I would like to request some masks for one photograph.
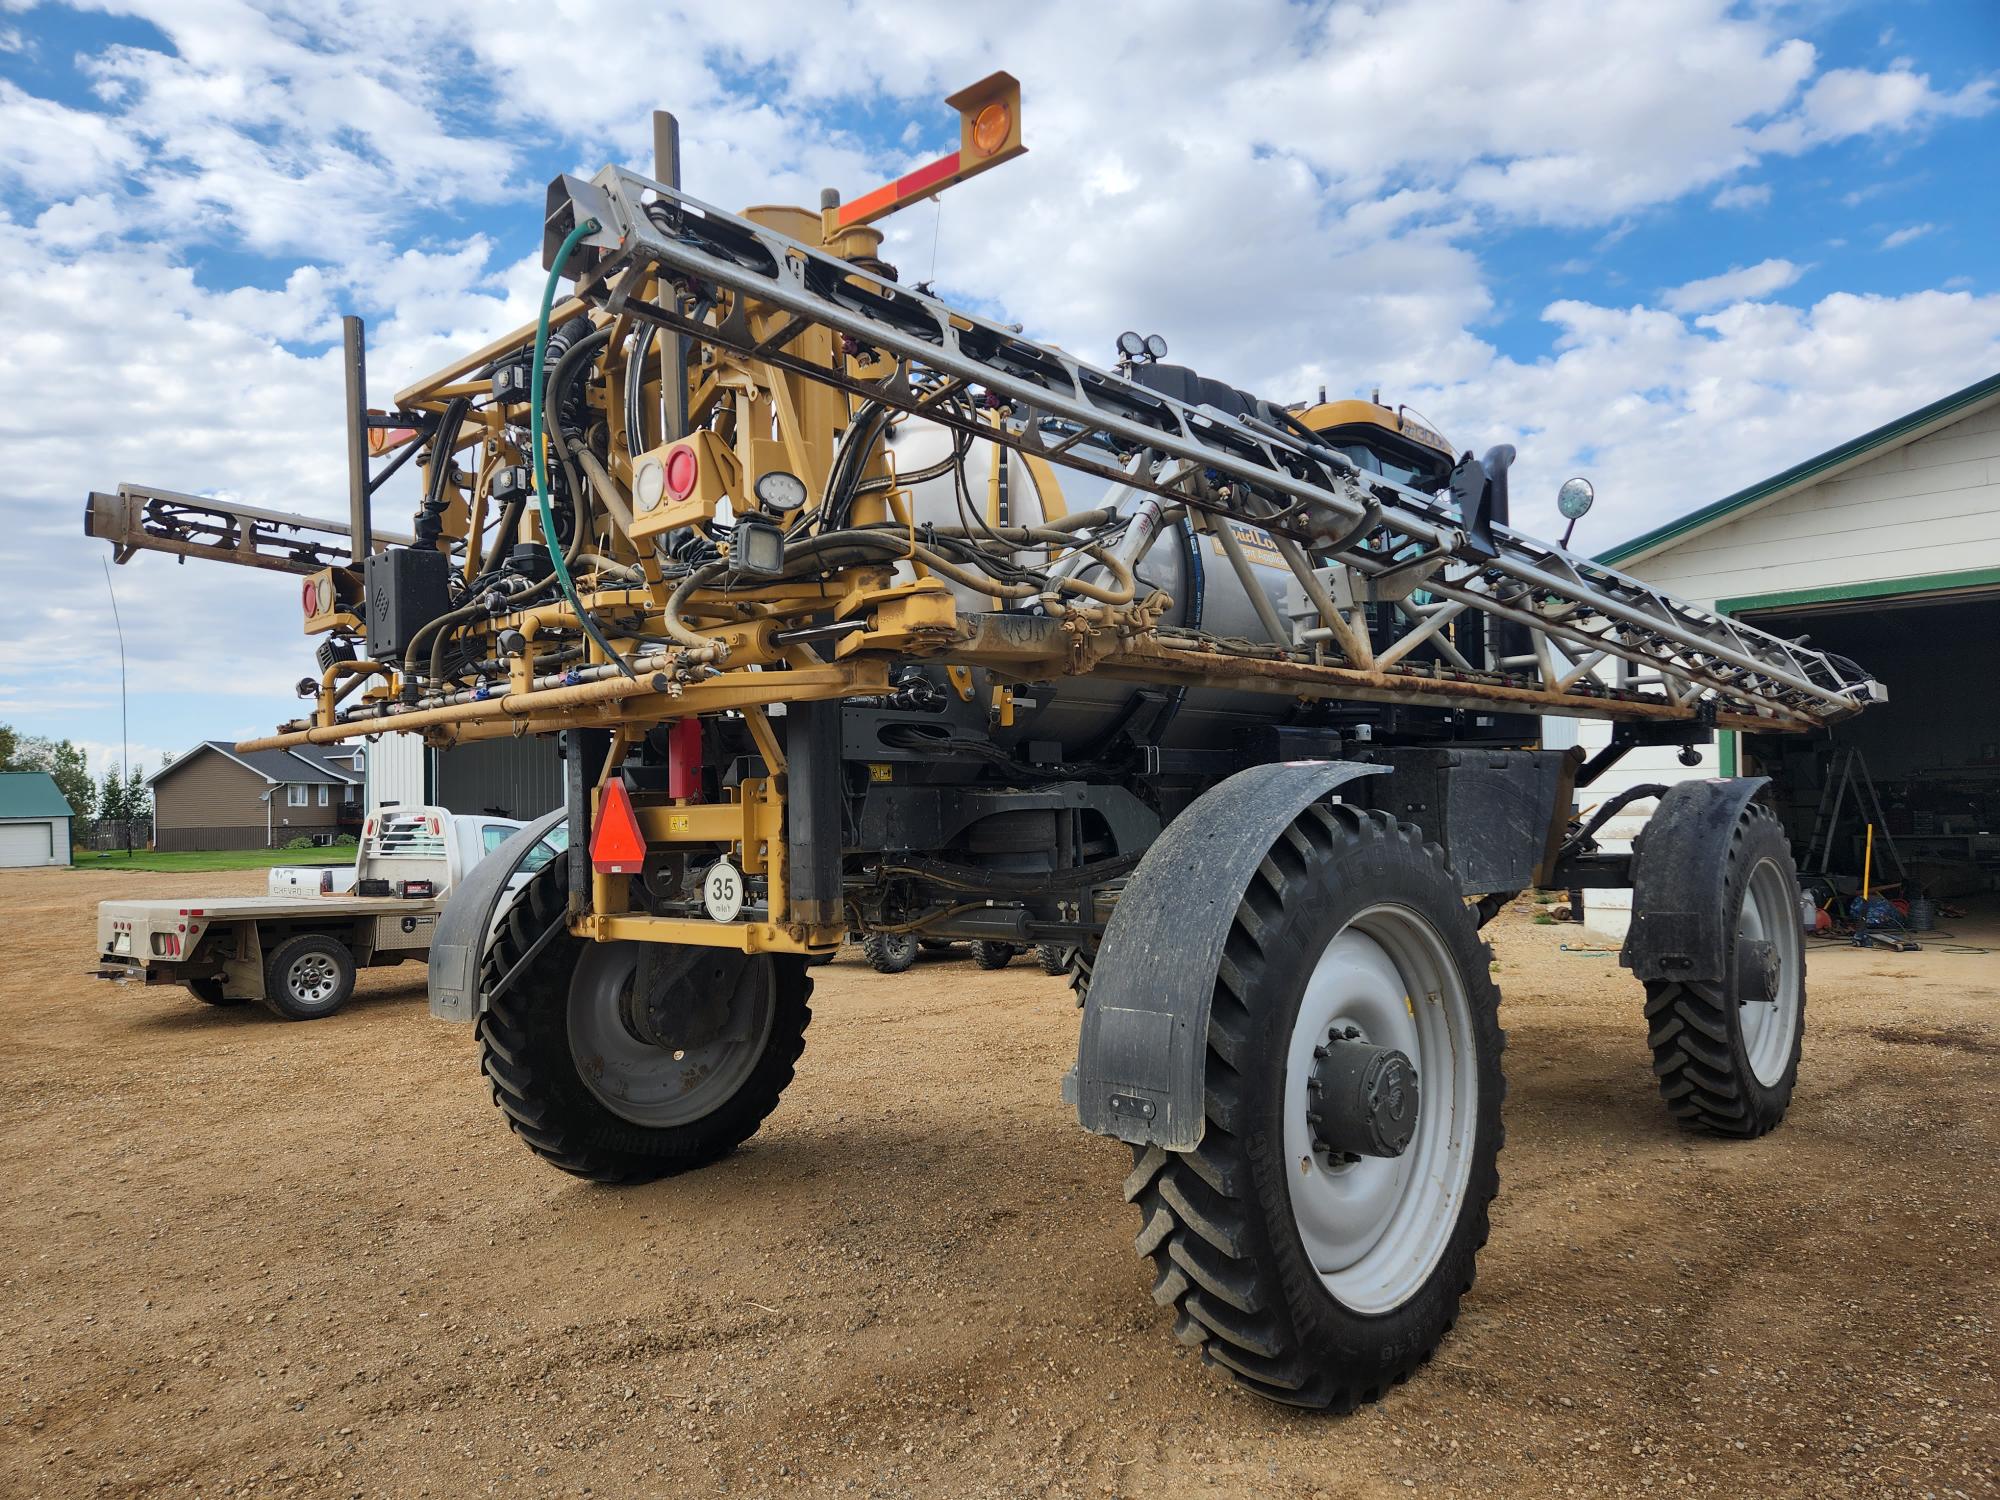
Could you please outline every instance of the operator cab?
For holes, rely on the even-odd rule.
[[[1396,483],[1428,493],[1445,487],[1454,461],[1452,451],[1442,436],[1401,409],[1393,410],[1370,400],[1352,399],[1320,403],[1293,414],[1294,419],[1367,472],[1378,473]]]

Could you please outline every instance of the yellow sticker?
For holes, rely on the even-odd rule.
[[[892,782],[894,778],[893,764],[887,763],[869,763],[869,773],[871,782],[880,783]]]
[[[674,814],[669,816],[669,834],[688,832],[690,820],[686,814]]]

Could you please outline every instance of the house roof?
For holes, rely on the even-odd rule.
[[[215,752],[254,772],[271,784],[305,784],[358,785],[364,779],[359,772],[332,763],[331,757],[341,753],[318,746],[243,752],[227,741],[207,740],[145,779],[151,785],[189,763],[204,750]]]
[[[74,812],[50,774],[42,771],[0,772],[0,818],[25,818],[74,817]]]
[[[1596,555],[1596,562],[1616,567],[1640,560],[1752,510],[1768,505],[1817,481],[1917,439],[1981,407],[2000,401],[2000,372],[1905,415],[1768,478]]]

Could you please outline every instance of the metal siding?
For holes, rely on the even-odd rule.
[[[438,753],[434,800],[457,814],[493,813],[526,821],[557,807],[563,801],[562,766],[552,738],[526,738],[475,742]]]
[[[428,801],[426,770],[430,752],[418,734],[408,732],[384,733],[368,745],[366,753],[366,809],[372,815],[385,800],[407,808],[422,805]]]

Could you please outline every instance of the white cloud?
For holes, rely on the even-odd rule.
[[[1880,247],[1886,250],[1898,248],[1932,232],[1935,228],[1935,224],[1924,222],[1892,231],[1883,238]]]
[[[1625,279],[1615,248],[1663,205],[1699,192],[1721,209],[1767,202],[1759,161],[1860,134],[1897,139],[1992,106],[1988,87],[1938,88],[1910,66],[1826,72],[1770,7],[1692,0],[1498,7],[1481,0],[1216,7],[1203,0],[1162,0],[1139,22],[1118,7],[1017,4],[1002,37],[946,8],[889,0],[666,8],[645,0],[570,3],[102,0],[148,17],[172,47],[85,50],[100,107],[73,110],[0,81],[0,180],[17,212],[0,218],[0,292],[13,340],[0,370],[0,424],[9,444],[0,594],[37,599],[10,632],[1,714],[102,714],[117,701],[98,545],[77,534],[82,494],[129,479],[334,516],[344,510],[335,315],[366,314],[375,398],[529,317],[537,291],[542,179],[548,167],[650,162],[650,108],[678,111],[689,190],[718,203],[814,202],[822,184],[860,191],[954,143],[939,97],[999,66],[1022,76],[1030,156],[887,225],[889,258],[951,291],[1096,359],[1125,326],[1166,333],[1178,359],[1281,398],[1383,385],[1447,424],[1466,446],[1521,439],[1523,493],[1585,465],[1603,480],[1599,528],[1636,530],[1999,366],[1991,298],[1824,299],[1808,310],[1770,302],[1802,269],[1777,259],[1671,289],[1651,308],[1553,304],[1546,360],[1502,358],[1485,337],[1497,304],[1481,254],[1517,222],[1590,226],[1604,285]],[[288,687],[308,659],[290,578],[144,557],[116,573],[133,671],[135,733],[168,746],[296,711]],[[212,249],[268,258],[254,287],[220,291],[189,269]],[[381,498],[386,525],[412,504],[401,478]]]
[[[1712,206],[1719,209],[1746,209],[1766,206],[1771,201],[1771,187],[1766,183],[1733,185],[1720,190],[1711,201]]]
[[[1806,269],[1787,260],[1774,258],[1746,267],[1734,267],[1724,273],[1686,283],[1663,293],[1661,301],[1666,308],[1677,313],[1699,311],[1743,300],[1763,298],[1794,283]]]

